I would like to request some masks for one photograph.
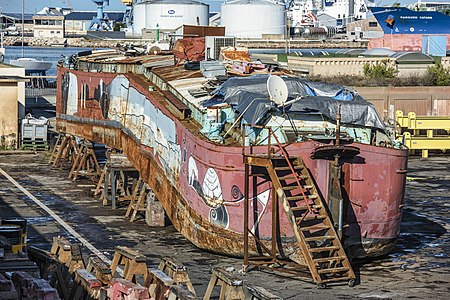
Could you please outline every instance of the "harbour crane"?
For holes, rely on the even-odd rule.
[[[133,24],[133,2],[136,0],[121,0],[121,1],[126,7],[126,9],[123,20],[123,23],[129,26]]]
[[[97,5],[97,16],[93,18],[89,26],[89,30],[99,30],[97,31],[106,30],[112,30],[111,25],[108,18],[104,16],[103,9],[104,7],[109,6],[109,0],[90,0],[93,2]]]

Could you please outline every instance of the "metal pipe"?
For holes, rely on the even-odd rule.
[[[248,213],[249,209],[248,205],[249,199],[249,165],[245,163],[244,186],[244,233],[244,264],[243,268],[245,273],[248,266],[249,257],[248,250]]]
[[[277,236],[276,232],[277,226],[277,202],[278,200],[276,192],[274,187],[272,187],[272,240],[271,242],[272,258],[275,262],[277,253],[276,240]]]
[[[338,104],[338,110],[336,120],[336,145],[340,145],[340,130],[341,112],[341,104]]]
[[[24,0],[22,0],[22,39],[21,43],[22,51],[21,49],[22,53],[22,59],[24,56],[24,27],[25,29],[24,20]]]
[[[337,232],[340,239],[342,239],[343,235],[343,226],[344,206],[344,202],[341,191],[339,194],[340,196],[338,203],[338,228]],[[342,172],[339,161],[340,157],[341,156],[337,155],[335,157],[334,164],[334,168],[336,179],[339,180],[339,187],[340,191],[342,189],[341,180],[341,176]]]

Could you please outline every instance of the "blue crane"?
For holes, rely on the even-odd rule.
[[[97,16],[93,18],[89,26],[89,30],[112,30],[111,25],[108,18],[104,15],[103,10],[104,7],[109,6],[109,0],[90,0],[93,2],[97,5]]]

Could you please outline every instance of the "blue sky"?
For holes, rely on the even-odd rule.
[[[71,3],[75,10],[93,11],[96,10],[96,6],[94,4],[91,0],[25,0],[25,13],[34,13],[46,6],[57,7],[68,7]],[[0,9],[5,12],[21,12],[21,0],[0,0]],[[117,11],[124,10],[125,6],[122,4],[120,0],[110,0],[110,5],[106,10],[115,10]],[[224,2],[224,0],[205,0],[201,2],[204,2],[210,4],[210,11],[219,11],[220,7],[220,4]],[[375,0],[377,4],[382,5],[386,5],[395,2],[395,0]],[[405,4],[416,2],[416,0],[399,0],[400,3]],[[439,2],[439,0],[433,0]]]

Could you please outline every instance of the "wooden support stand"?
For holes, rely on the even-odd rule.
[[[82,258],[81,248],[81,244],[73,244],[63,237],[54,237],[52,247],[50,253],[58,257],[58,261],[63,264],[68,268],[70,273],[74,272],[80,268],[85,268],[84,262]]]
[[[48,164],[52,164],[54,160],[62,139],[63,135],[62,133],[59,133],[51,152],[50,155],[48,162]]]
[[[59,136],[57,142],[55,145],[49,160],[49,164],[53,164],[53,166],[62,168],[66,163],[70,165],[74,162],[79,151],[78,145],[76,140],[74,136],[64,134],[60,134],[60,138]]]
[[[153,268],[148,268],[148,281],[143,285],[148,286],[150,295],[153,299],[160,300],[167,299],[170,292],[170,287],[174,285],[175,281],[160,270]]]
[[[185,284],[190,292],[194,295],[196,295],[196,293],[185,266],[175,260],[175,258],[167,257],[163,257],[158,267],[158,269],[162,271],[174,280],[177,285]]]
[[[105,176],[104,181],[104,187],[102,195],[103,205],[111,204],[112,209],[116,209],[119,204],[125,201],[130,201],[132,198],[132,191],[136,182],[137,173],[136,169],[132,168],[127,169],[119,168],[121,169],[108,166]]]
[[[273,294],[265,289],[261,287],[257,286],[244,286],[245,299],[250,300],[282,300],[282,298]]]
[[[145,213],[145,200],[149,192],[151,193],[151,190],[147,184],[140,178],[139,178],[137,182],[135,182],[132,196],[128,207],[126,212],[125,217],[130,217],[130,222],[134,222],[138,212],[142,212],[143,210]]]
[[[99,299],[100,295],[100,290],[102,286],[102,282],[97,279],[93,274],[84,269],[78,269],[75,273],[74,284],[70,296],[69,300],[84,300]]]
[[[168,300],[194,300],[198,299],[194,294],[184,288],[183,286],[179,285],[173,285],[172,287],[171,285],[170,292],[168,298]]]
[[[104,186],[105,178],[107,171],[107,165],[106,163],[103,167],[99,180],[94,191],[94,196],[98,196],[100,193],[100,199],[103,199],[104,195],[103,193],[104,191]]]
[[[98,256],[91,256],[89,259],[87,267],[87,271],[95,275],[96,278],[106,285],[112,280],[112,274],[110,267],[105,264]]]
[[[68,177],[69,179],[76,180],[78,176],[87,176],[85,177],[99,176],[101,173],[101,169],[98,162],[92,143],[86,141],[81,144],[78,152],[76,153],[76,157],[75,159]]]
[[[215,286],[220,286],[220,300],[239,300],[244,299],[243,283],[241,279],[221,268],[214,268],[212,271],[212,275],[208,286],[205,294],[203,300],[209,300]]]
[[[57,255],[32,246],[28,248],[28,254],[29,258],[37,264],[41,270],[40,277],[46,280],[50,280],[50,285],[56,289],[63,299],[69,299],[69,284],[71,279],[71,275],[68,271],[68,268],[64,264],[60,263]],[[69,256],[63,252],[59,251],[64,255]],[[63,259],[66,260],[67,258]]]
[[[138,283],[136,276],[142,276],[144,281],[147,281],[148,274],[147,272],[146,257],[140,253],[134,250],[127,247],[119,246],[117,248],[110,267],[112,276],[113,276],[117,269],[118,265],[124,265],[123,278],[130,281],[134,283]]]

